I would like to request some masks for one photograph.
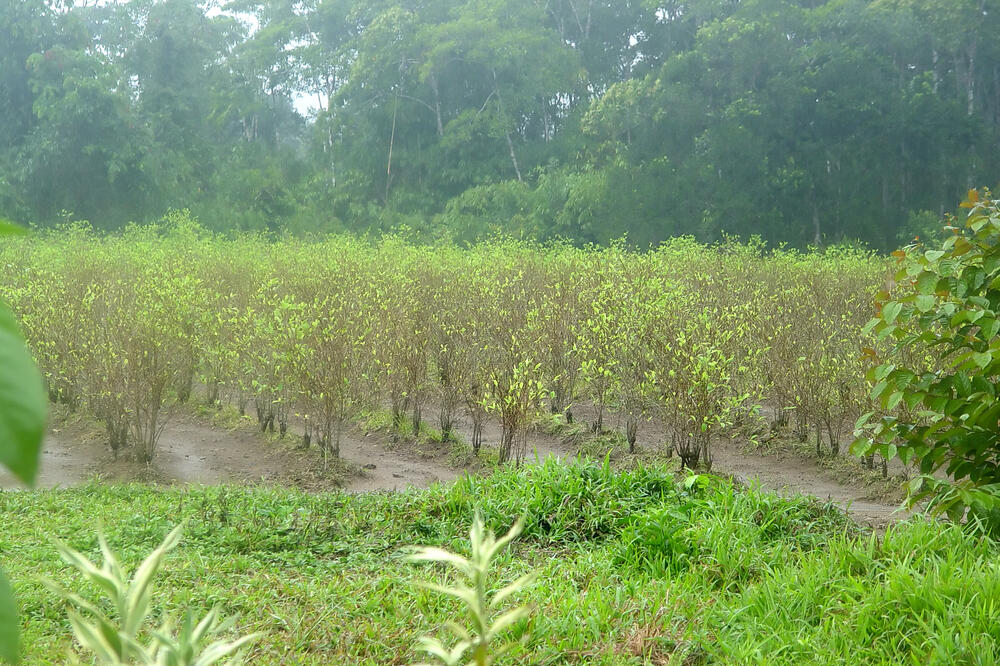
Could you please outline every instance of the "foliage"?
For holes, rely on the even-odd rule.
[[[528,616],[530,612],[526,607],[516,607],[500,612],[505,601],[511,596],[523,591],[533,581],[534,575],[528,573],[496,591],[490,591],[489,573],[493,559],[522,532],[523,522],[519,521],[502,537],[497,539],[491,531],[485,530],[481,516],[477,511],[470,533],[471,554],[468,559],[440,548],[430,547],[420,548],[407,558],[413,562],[434,562],[450,565],[468,580],[468,585],[460,583],[450,587],[434,583],[421,583],[423,587],[455,598],[464,604],[472,627],[471,631],[452,621],[448,626],[459,640],[450,648],[439,640],[431,637],[424,637],[419,640],[420,649],[447,666],[457,666],[466,662],[466,654],[471,655],[467,662],[476,666],[489,666],[496,663],[503,654],[511,649],[512,645],[497,644],[498,639],[513,625]]]
[[[46,400],[38,370],[29,354],[16,321],[4,302],[0,300],[0,463],[23,483],[29,486],[34,483],[46,422]],[[5,573],[0,569],[0,659],[16,664],[19,660],[18,610],[12,587]],[[0,236],[21,234],[21,229],[0,218]]]
[[[679,453],[687,466],[711,465],[713,443],[724,437],[760,430],[761,414],[770,413],[779,424],[793,413],[802,433],[816,431],[817,449],[837,454],[844,424],[858,418],[867,393],[861,378],[859,333],[887,262],[870,253],[840,248],[817,253],[771,250],[758,241],[707,246],[681,238],[640,254],[621,242],[605,249],[499,240],[462,249],[447,244],[415,245],[393,236],[372,244],[346,235],[311,241],[272,241],[253,235],[229,239],[207,233],[180,211],[159,227],[137,227],[120,236],[98,236],[81,225],[0,246],[0,260],[24,279],[0,282],[0,291],[13,305],[45,376],[50,399],[93,414],[105,424],[111,450],[154,461],[157,436],[174,403],[193,397],[216,405],[225,400],[256,413],[260,428],[322,447],[325,457],[338,457],[341,435],[361,412],[391,409],[394,430],[417,433],[433,413],[447,438],[463,410],[473,424],[472,451],[481,451],[485,421],[495,417],[502,429],[495,448],[500,462],[526,460],[527,431],[541,413],[584,414],[594,431],[618,428],[632,451],[655,446]],[[663,440],[638,442],[638,423],[658,420]]]
[[[144,646],[140,637],[151,611],[152,580],[162,566],[164,557],[177,546],[181,535],[181,525],[170,532],[161,544],[141,564],[130,580],[102,535],[99,539],[104,561],[101,567],[96,566],[82,554],[63,544],[57,544],[58,551],[64,561],[78,570],[88,582],[97,587],[107,596],[116,614],[110,617],[102,610],[100,602],[92,601],[49,582],[50,588],[64,600],[78,609],[69,611],[70,624],[80,645],[104,664],[115,666],[135,663],[168,666],[208,666],[221,661],[257,639],[259,635],[249,635],[232,642],[217,641],[203,646],[205,640],[224,630],[227,626],[218,624],[218,614],[215,608],[199,621],[189,613],[175,639],[172,622],[168,617],[159,628],[152,631],[152,640]]]
[[[964,205],[970,212],[963,226],[950,226],[950,235],[934,250],[918,243],[898,251],[895,290],[880,293],[879,312],[867,327],[888,348],[883,356],[870,349],[869,354],[875,361],[868,375],[878,414],[868,413],[859,418],[854,449],[862,454],[877,450],[885,457],[918,463],[921,474],[910,483],[911,503],[932,496],[935,508],[959,519],[968,507],[985,518],[1000,505],[1000,464],[997,460],[997,439],[1000,410],[995,381],[1000,357],[995,357],[1000,329],[1000,203],[972,189]]]
[[[28,352],[14,317],[4,304],[0,302],[0,404],[0,462],[25,484],[32,484],[36,474],[40,449],[46,421],[46,400],[44,391],[37,369]]]
[[[565,663],[619,666],[661,662],[779,664],[826,663],[896,663],[901,656],[934,665],[1000,658],[995,599],[1000,592],[996,542],[956,524],[933,522],[917,517],[873,534],[858,529],[837,509],[813,500],[731,488],[725,481],[674,482],[672,469],[660,466],[619,474],[585,462],[568,466],[554,462],[546,475],[507,467],[470,487],[462,484],[401,492],[351,495],[259,487],[163,488],[93,484],[73,489],[0,494],[0,536],[21,603],[26,663],[60,663],[73,642],[60,599],[36,580],[41,574],[66,587],[80,578],[51,548],[50,534],[93,559],[101,557],[92,525],[103,522],[109,546],[133,571],[177,521],[185,522],[185,538],[163,563],[155,600],[164,609],[189,607],[201,617],[214,606],[239,619],[232,634],[265,633],[246,655],[248,663],[361,664],[409,663],[423,658],[413,648],[418,638],[460,615],[460,603],[416,585],[428,573],[405,561],[406,544],[423,543],[457,553],[468,546],[468,520],[482,499],[484,522],[505,531],[528,505],[533,508],[515,547],[497,555],[494,565],[512,580],[535,570],[537,581],[522,592],[517,604],[535,607],[533,614],[511,629],[510,663]],[[657,573],[658,563],[681,551],[687,554],[666,577]],[[678,548],[668,552],[663,531],[677,527]],[[552,513],[553,531],[544,530]]]
[[[171,209],[189,209],[212,230],[391,233],[405,226],[423,240],[477,241],[499,232],[522,238],[607,243],[624,235],[639,248],[685,233],[713,243],[729,233],[752,234],[796,247],[861,239],[883,251],[926,231],[971,183],[994,180],[998,164],[998,14],[985,0],[789,0],[652,2],[437,0],[432,7],[394,0],[230,0],[217,7],[189,0],[102,3],[34,1],[6,4],[0,12],[0,112],[7,121],[0,130],[0,214],[49,227],[69,215],[108,230],[156,220]]]

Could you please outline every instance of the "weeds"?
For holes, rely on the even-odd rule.
[[[643,465],[621,472],[589,461],[566,465],[553,460],[537,468],[503,469],[488,477],[423,490],[355,496],[260,488],[156,488],[91,484],[77,489],[0,494],[0,542],[5,565],[19,597],[26,663],[59,663],[66,653],[71,629],[56,595],[36,582],[40,573],[65,588],[77,585],[44,535],[57,535],[81,553],[98,548],[86,535],[98,520],[110,526],[105,541],[133,571],[178,520],[186,523],[183,547],[161,562],[156,604],[165,609],[192,608],[202,618],[213,608],[238,619],[230,634],[264,633],[247,658],[254,663],[385,664],[420,660],[412,648],[420,636],[465,614],[456,600],[417,587],[422,574],[406,561],[406,544],[422,544],[456,553],[467,547],[468,517],[480,506],[484,524],[505,528],[525,516],[516,549],[498,553],[492,563],[512,579],[537,571],[536,581],[516,601],[537,610],[510,630],[510,663],[592,663],[616,666],[643,664],[643,653],[663,662],[792,664],[811,663],[950,663],[1000,658],[995,598],[1000,597],[996,542],[966,527],[915,518],[874,535],[862,531],[837,509],[806,498],[785,498],[704,476],[688,485],[665,466]]]
[[[420,649],[438,660],[446,666],[455,666],[466,663],[476,666],[490,666],[513,647],[512,643],[498,643],[498,639],[513,625],[530,614],[528,607],[518,607],[502,610],[504,602],[510,597],[523,591],[536,576],[532,573],[527,574],[491,594],[489,575],[494,558],[521,533],[524,524],[520,520],[502,537],[497,539],[492,532],[484,529],[482,518],[477,511],[470,533],[471,556],[467,558],[440,548],[429,547],[421,548],[407,558],[413,562],[429,562],[447,564],[461,574],[467,582],[449,586],[426,582],[420,584],[425,588],[458,599],[465,607],[470,629],[457,622],[449,622],[447,626],[459,640],[449,648],[437,638],[424,636],[419,641]]]
[[[68,611],[68,618],[74,634],[81,647],[92,654],[103,664],[110,666],[145,664],[161,666],[209,666],[225,659],[259,638],[259,634],[251,634],[230,642],[218,641],[203,645],[213,636],[229,629],[231,623],[220,623],[218,611],[212,608],[200,621],[189,611],[176,633],[172,618],[165,618],[158,629],[148,630],[151,638],[144,642],[142,636],[152,611],[152,581],[162,566],[164,557],[179,544],[181,529],[180,525],[171,531],[160,545],[141,564],[130,579],[103,536],[98,537],[104,561],[100,568],[76,550],[57,542],[56,547],[62,559],[81,573],[85,581],[100,589],[114,610],[110,615],[103,610],[104,603],[86,598],[75,592],[68,591],[48,580],[46,585],[75,609]]]

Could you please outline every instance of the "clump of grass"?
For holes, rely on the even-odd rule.
[[[539,465],[522,469],[502,468],[489,477],[464,476],[451,487],[447,497],[449,515],[468,515],[475,508],[481,509],[487,521],[498,524],[510,524],[514,516],[524,516],[525,534],[552,542],[581,542],[605,537],[616,532],[626,518],[647,507],[673,496],[677,491],[673,474],[667,468],[641,466],[618,473],[607,460],[602,463],[584,459],[565,463],[551,456]]]
[[[622,531],[616,561],[619,566],[636,568],[647,575],[665,577],[697,569],[707,586],[718,588],[739,587],[773,572],[772,563],[786,561],[796,555],[822,548],[833,535],[844,531],[858,536],[860,529],[832,504],[823,504],[812,498],[783,498],[753,489],[741,492],[731,482],[706,475],[693,475],[684,481],[678,494],[669,501],[657,504],[627,520]]]
[[[587,430],[586,425],[578,422],[568,423],[564,414],[560,413],[553,414],[546,412],[538,413],[531,424],[534,430],[548,435],[564,437],[572,436]]]

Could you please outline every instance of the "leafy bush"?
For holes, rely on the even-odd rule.
[[[968,507],[982,517],[995,517],[1000,506],[1000,403],[996,380],[1000,365],[1000,202],[972,190],[963,206],[970,211],[963,227],[950,226],[951,235],[935,250],[917,243],[895,253],[898,264],[895,290],[879,294],[879,313],[866,328],[889,348],[881,356],[873,349],[867,352],[876,361],[868,375],[879,412],[865,414],[858,420],[854,451],[864,455],[876,450],[886,458],[898,457],[905,463],[918,462],[921,474],[909,484],[911,503],[931,497],[934,508],[959,519]]]
[[[243,412],[255,410],[260,428],[286,435],[296,421],[305,425],[297,434],[336,458],[341,432],[359,413],[390,405],[398,426],[408,419],[415,433],[432,411],[449,437],[461,410],[473,421],[472,449],[482,447],[485,420],[492,415],[502,426],[496,457],[517,464],[526,457],[526,428],[544,410],[573,418],[582,397],[594,404],[593,428],[620,427],[631,449],[661,446],[681,453],[687,465],[711,465],[712,442],[745,430],[763,413],[796,414],[801,434],[814,430],[836,454],[843,425],[857,420],[866,392],[859,375],[859,334],[886,263],[870,253],[839,249],[809,254],[767,249],[758,241],[706,247],[689,238],[673,240],[647,252],[631,251],[623,241],[606,248],[578,248],[562,243],[544,245],[501,239],[464,249],[448,245],[415,246],[395,235],[375,243],[342,235],[309,242],[248,236],[226,239],[204,233],[181,211],[162,228],[131,227],[123,236],[98,237],[82,226],[0,245],[0,294],[10,301],[44,373],[51,398],[94,414],[105,423],[112,451],[129,449],[143,461],[155,457],[156,437],[173,401],[183,401],[203,385],[207,402],[231,401]],[[655,418],[660,422],[663,441],[638,442],[638,422]]]

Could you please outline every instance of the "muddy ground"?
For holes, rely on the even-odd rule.
[[[38,486],[45,488],[72,486],[97,478],[108,481],[143,481],[163,483],[219,484],[223,483],[296,485],[310,490],[342,486],[349,492],[386,491],[453,480],[469,469],[455,467],[444,447],[420,449],[394,443],[387,434],[350,430],[340,445],[343,463],[324,475],[322,459],[314,447],[306,451],[296,447],[299,437],[291,436],[281,440],[262,437],[249,424],[234,429],[213,426],[208,418],[181,411],[171,415],[163,431],[152,467],[123,458],[114,459],[94,424],[72,419],[50,429],[44,444]],[[903,516],[894,503],[869,499],[866,488],[843,482],[812,460],[788,453],[754,452],[734,442],[720,442],[715,445],[713,472],[737,475],[780,493],[809,495],[844,506],[859,522],[880,526]],[[528,436],[529,462],[551,455],[568,459],[578,452],[570,439],[533,432]],[[653,446],[663,439],[655,423],[642,423],[639,432],[639,446]],[[484,446],[495,446],[500,440],[500,424],[490,421],[484,426]],[[467,418],[460,418],[455,431],[466,441],[471,441],[472,427]],[[0,488],[16,488],[20,485],[5,472],[0,472]]]

